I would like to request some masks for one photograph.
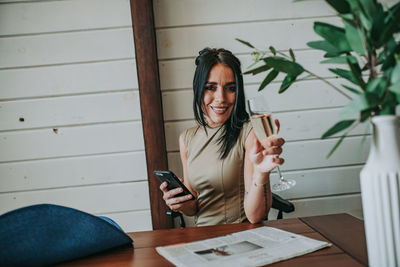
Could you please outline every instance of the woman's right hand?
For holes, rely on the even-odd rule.
[[[191,198],[194,198],[190,194],[178,197],[174,197],[179,193],[183,192],[183,188],[177,188],[170,190],[167,189],[168,183],[164,182],[160,185],[160,189],[163,193],[163,198],[167,206],[173,211],[177,211],[181,212],[185,214],[189,214],[193,212],[189,212],[192,211],[195,207],[195,201],[188,201],[190,200],[194,200]]]

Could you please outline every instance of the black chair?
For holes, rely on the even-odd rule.
[[[277,219],[282,219],[283,217],[283,212],[288,213],[292,213],[295,209],[294,204],[289,201],[282,198],[278,195],[274,193],[272,193],[272,200],[273,198],[272,204],[272,208],[276,209],[278,210],[278,214]],[[165,214],[173,219],[177,217],[179,217],[179,224],[181,228],[185,228],[186,227],[185,222],[183,216],[180,212],[176,212],[171,210],[168,210]]]

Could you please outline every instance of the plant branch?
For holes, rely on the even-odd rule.
[[[320,80],[322,80],[324,82],[329,85],[339,93],[346,97],[346,98],[351,100],[352,98],[337,87],[325,79],[306,69],[304,69],[304,71]]]
[[[281,55],[285,57],[286,58],[290,59],[291,58],[284,53],[279,51],[276,51],[276,53]]]

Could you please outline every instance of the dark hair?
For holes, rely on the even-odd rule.
[[[245,102],[243,80],[241,71],[240,62],[230,51],[223,49],[217,49],[205,48],[199,52],[199,56],[195,59],[196,68],[194,76],[193,85],[194,96],[193,101],[193,109],[196,121],[205,128],[207,125],[202,107],[202,99],[205,88],[204,88],[210,71],[213,66],[219,63],[223,64],[231,68],[235,76],[236,92],[235,102],[230,116],[223,126],[223,132],[218,141],[220,145],[220,158],[225,159],[237,141],[238,138],[244,123],[248,121],[249,116],[245,109]]]

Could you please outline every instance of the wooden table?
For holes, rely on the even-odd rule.
[[[156,252],[155,247],[179,243],[195,241],[259,227],[263,225],[274,227],[319,240],[332,242],[333,246],[308,254],[270,265],[271,266],[323,266],[327,267],[332,266],[364,266],[368,265],[363,222],[360,220],[347,214],[335,214],[329,215],[271,221],[253,225],[248,223],[186,228],[184,229],[171,229],[129,233],[129,235],[134,241],[134,247],[129,247],[119,248],[82,259],[73,261],[63,264],[63,266],[88,266],[92,265],[101,266],[172,266],[172,264]]]

